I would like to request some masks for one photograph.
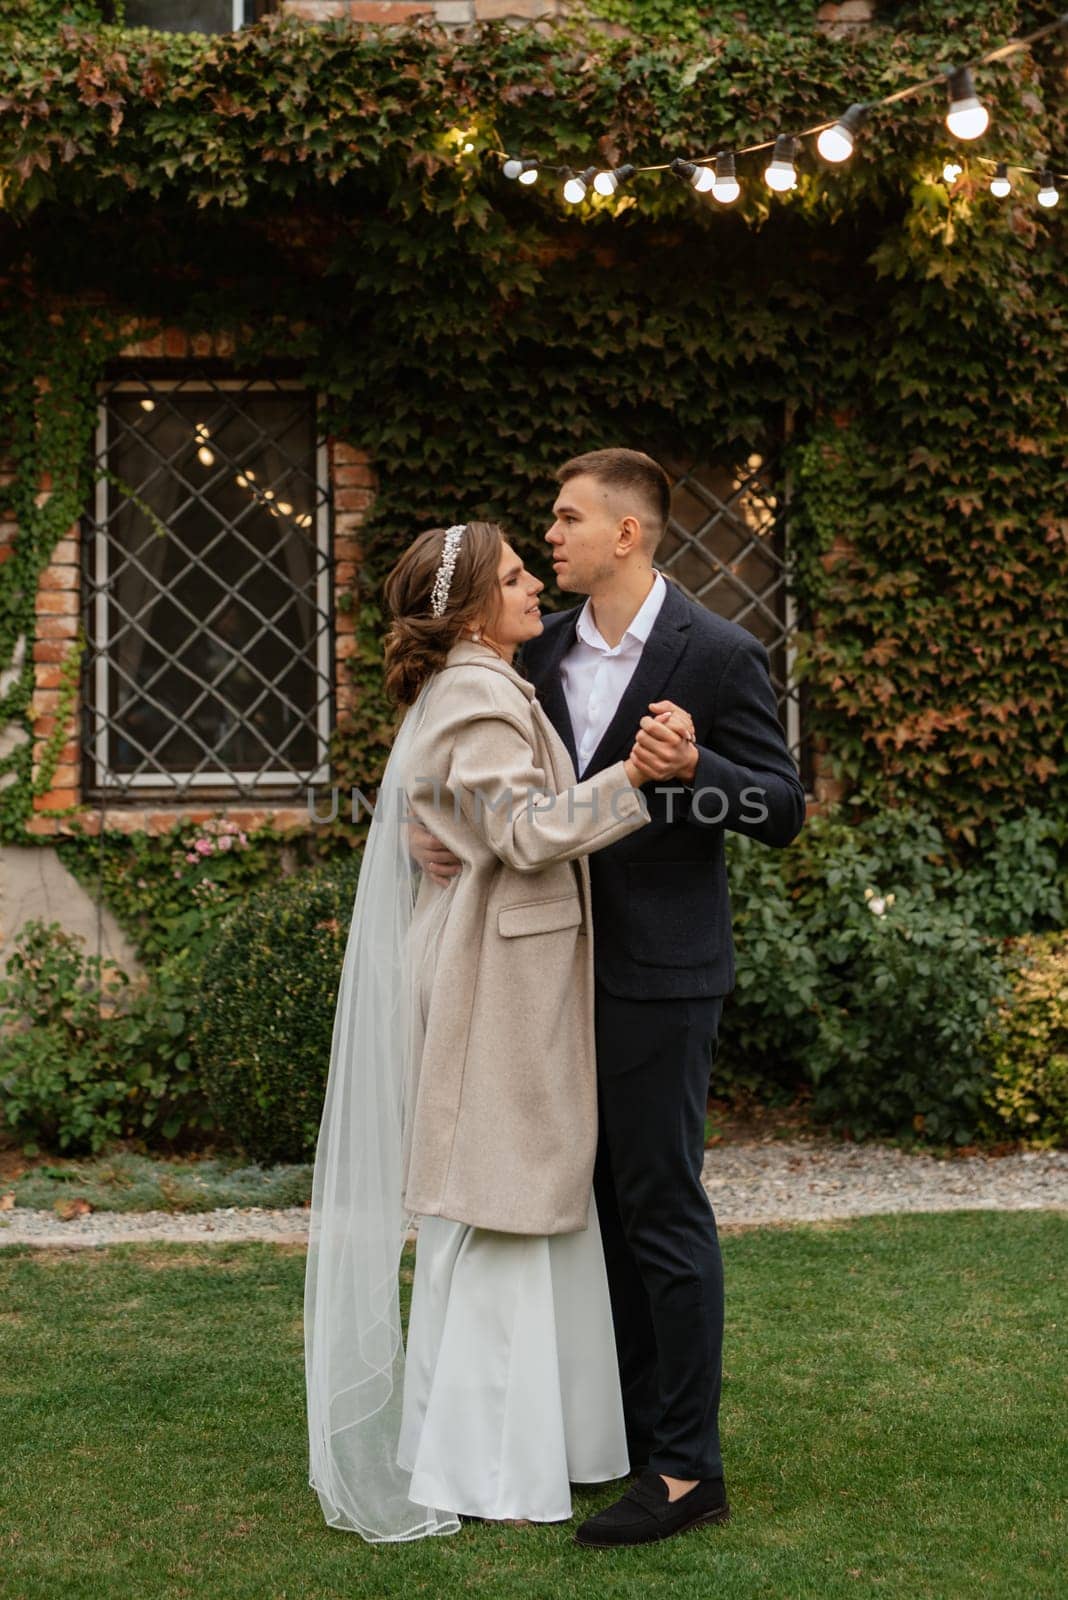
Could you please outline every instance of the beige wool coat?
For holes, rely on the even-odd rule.
[[[404,1203],[412,1212],[440,1216],[488,1229],[527,1234],[569,1233],[586,1228],[597,1136],[591,900],[587,854],[633,832],[648,820],[644,797],[629,784],[622,760],[580,784],[566,748],[522,675],[478,642],[457,642],[430,686],[404,781],[411,812],[464,863],[446,889],[422,875],[410,930],[423,1037],[406,1119]]]

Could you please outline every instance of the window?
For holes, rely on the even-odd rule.
[[[691,596],[714,612],[749,629],[767,648],[782,726],[806,789],[813,787],[812,754],[804,734],[804,688],[795,677],[796,635],[801,624],[789,585],[787,494],[781,467],[783,434],[772,427],[767,436],[716,460],[696,461],[659,456],[672,481],[672,503],[667,532],[657,552],[656,565],[671,575]]]
[[[161,31],[194,32],[208,34],[229,32],[258,20],[263,15],[276,9],[276,0],[125,0],[124,25],[130,27],[146,27]],[[117,7],[113,2],[102,7],[105,21],[114,21]]]
[[[146,799],[146,791],[187,799],[257,795],[292,798],[327,780],[326,752],[332,721],[332,647],[327,460],[315,396],[297,381],[125,376],[100,393],[93,508],[83,537],[83,618],[87,643],[83,684],[84,798]]]

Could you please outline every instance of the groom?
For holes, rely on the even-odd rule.
[[[790,844],[803,826],[806,798],[779,722],[766,649],[752,633],[697,604],[652,565],[669,514],[670,482],[660,465],[641,452],[613,447],[577,456],[559,470],[553,525],[546,535],[559,588],[587,598],[582,605],[544,617],[544,632],[522,646],[522,666],[583,779],[628,755],[636,736],[643,766],[657,777],[643,786],[652,819],[643,829],[589,857],[594,932],[599,1138],[594,1184],[610,1288],[631,1465],[639,1479],[616,1503],[582,1523],[574,1537],[582,1546],[623,1546],[655,1540],[729,1516],[718,1428],[724,1315],[722,1263],[714,1215],[701,1181],[707,1094],[724,998],[735,984],[724,845],[726,828],[779,848]],[[426,869],[443,883],[460,866],[442,847],[425,858]]]

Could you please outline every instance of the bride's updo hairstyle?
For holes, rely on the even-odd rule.
[[[384,642],[385,686],[388,696],[402,706],[412,705],[426,679],[440,668],[465,627],[475,626],[480,618],[490,630],[499,605],[498,572],[504,535],[500,527],[492,523],[468,522],[458,546],[444,611],[439,618],[431,613],[432,594],[442,560],[446,529],[436,527],[419,534],[393,567],[384,584],[384,597],[392,622]]]

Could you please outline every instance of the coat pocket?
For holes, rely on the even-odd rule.
[[[582,924],[582,901],[574,895],[550,899],[518,903],[500,907],[498,914],[498,933],[506,937],[554,931]]]

